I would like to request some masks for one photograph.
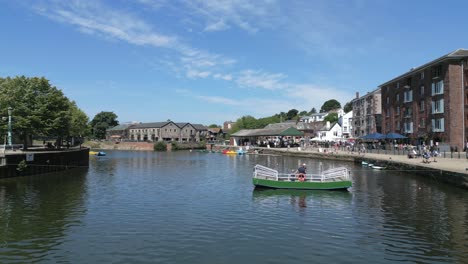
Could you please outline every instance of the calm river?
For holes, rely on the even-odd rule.
[[[433,180],[393,171],[374,171],[353,164],[275,156],[228,156],[216,153],[182,152],[165,153],[110,151],[105,158],[91,157],[90,168],[57,174],[0,180],[0,263],[271,263],[468,263],[468,192]],[[253,166],[257,163],[277,168],[284,171],[296,168],[302,162],[307,163],[309,172],[346,164],[353,172],[353,187],[346,191],[255,191],[251,181]]]

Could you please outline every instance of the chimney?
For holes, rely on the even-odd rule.
[[[356,99],[360,98],[359,97],[359,92],[356,92]]]
[[[331,122],[327,121],[326,126],[327,130],[331,129],[330,128],[330,123]]]

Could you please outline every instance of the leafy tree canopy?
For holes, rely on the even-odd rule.
[[[212,124],[207,127],[211,128],[218,128],[219,126],[215,124]]]
[[[317,111],[315,107],[313,107],[310,112],[310,114],[314,114],[318,112]]]
[[[109,112],[101,111],[100,113],[96,114],[92,121],[90,123],[91,128],[92,132],[92,136],[97,139],[105,139],[106,131],[106,129],[114,127],[118,125],[119,123],[117,120],[117,116],[114,112]]]
[[[324,119],[324,121],[330,121],[328,122],[332,123],[338,122],[338,114],[336,113],[331,113],[327,115]]]
[[[321,113],[327,112],[332,110],[341,108],[341,105],[337,100],[333,99],[329,99],[331,100],[326,101],[322,106],[320,110]]]
[[[306,111],[302,111],[297,115],[301,116],[305,116],[308,115],[308,112]]]
[[[276,123],[280,122],[281,116],[282,115],[278,114],[273,116],[257,119],[251,116],[244,116],[238,119],[237,120],[230,132],[230,134],[232,134],[240,130],[245,129],[254,129],[263,128],[269,124]]]
[[[299,111],[295,109],[291,109],[291,111],[290,109],[286,115],[287,119],[288,120],[293,120],[297,115]]]
[[[351,111],[352,111],[352,104],[351,102],[347,102],[344,107],[343,110],[346,114],[347,113]]]
[[[25,147],[27,147],[32,136],[51,137],[55,137],[58,139],[69,136],[74,136],[73,122],[86,122],[86,115],[77,115],[73,116],[73,112],[81,111],[64,95],[62,91],[51,85],[47,79],[35,77],[31,78],[21,76],[12,78],[0,78],[0,115],[4,117],[8,115],[7,108],[12,106],[12,116],[13,122],[12,129],[14,135],[22,140]],[[2,124],[1,129],[2,135],[6,130],[6,124]]]

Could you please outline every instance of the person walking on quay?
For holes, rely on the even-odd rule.
[[[438,153],[435,147],[436,146],[431,146],[430,151],[431,149],[431,155],[433,158],[433,162],[437,162],[436,159],[436,158],[438,155]]]

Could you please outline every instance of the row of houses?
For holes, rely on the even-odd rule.
[[[458,49],[443,56],[418,67],[412,68],[408,71],[380,85],[374,90],[361,97],[356,93],[356,98],[352,100],[353,112],[352,122],[354,127],[352,137],[359,137],[376,132],[385,134],[391,132],[396,132],[406,136],[412,144],[431,144],[440,143],[445,145],[462,149],[468,140],[467,135],[468,78],[468,49]]]
[[[224,135],[223,130],[219,128],[208,128],[205,126],[200,124],[182,123],[178,123],[170,121],[164,122],[141,123],[127,124],[123,124],[110,128],[106,130],[106,140],[123,141],[148,141],[152,142],[163,141],[170,142],[168,141],[185,142],[199,142],[205,140],[215,140],[223,137]]]

